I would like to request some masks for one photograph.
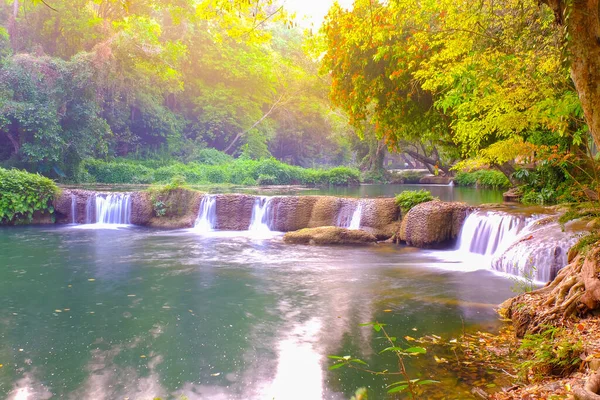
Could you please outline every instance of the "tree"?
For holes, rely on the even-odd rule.
[[[541,0],[548,5],[553,12],[559,31],[567,42],[570,56],[571,76],[576,88],[590,133],[598,147],[600,147],[600,48],[597,41],[600,36],[600,19],[599,0],[568,1],[564,0]]]

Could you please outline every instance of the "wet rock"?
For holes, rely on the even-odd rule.
[[[359,245],[375,243],[377,239],[375,236],[362,230],[350,230],[350,229],[329,226],[325,227],[309,228],[302,229],[298,231],[285,233],[283,240],[287,243],[293,244],[338,245]]]
[[[215,229],[220,230],[231,230],[238,231],[247,230],[250,225],[252,210],[257,196],[238,194],[224,194],[216,196],[216,207],[217,221]]]
[[[438,247],[452,241],[457,238],[467,213],[472,208],[465,203],[451,202],[444,202],[436,200],[415,205],[404,217],[401,224],[399,235],[401,240],[412,246],[423,248],[432,247]]]

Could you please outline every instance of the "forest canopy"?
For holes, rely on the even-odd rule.
[[[401,154],[404,160],[449,175],[460,169],[496,168],[513,183],[534,190],[550,189],[541,202],[557,201],[573,183],[582,179],[576,171],[593,146],[579,92],[572,77],[575,46],[554,9],[533,0],[509,0],[472,2],[397,0],[357,0],[347,9],[334,2],[320,29],[302,32],[283,5],[271,0],[252,3],[238,1],[140,0],[72,0],[49,2],[12,0],[0,4],[0,164],[21,167],[63,180],[77,181],[86,176],[79,171],[87,158],[111,162],[115,159],[202,162],[207,149],[220,151],[221,157],[270,158],[303,167],[353,165],[385,181],[383,163],[386,152]]]

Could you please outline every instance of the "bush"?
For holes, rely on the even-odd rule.
[[[146,162],[137,163],[130,160],[121,160],[108,162],[97,160],[88,160],[83,163],[84,167],[79,175],[87,181],[95,181],[99,183],[165,183],[177,176],[183,176],[186,182],[192,184],[229,183],[239,185],[254,185],[258,183],[266,185],[281,185],[294,184],[317,185],[354,185],[360,183],[360,174],[358,170],[346,167],[337,167],[329,170],[315,169],[307,169],[283,163],[273,158],[269,159],[255,160],[239,158],[224,164],[212,165],[193,163],[186,164],[176,163],[161,166],[155,169],[148,167]]]
[[[33,213],[37,211],[53,213],[54,209],[51,205],[51,200],[59,194],[59,189],[53,181],[37,174],[33,174],[23,171],[14,169],[8,170],[0,168],[0,224],[30,222],[33,217]]]
[[[357,185],[360,183],[360,172],[355,169],[347,167],[335,167],[326,172],[327,180],[330,185],[338,186]]]
[[[233,157],[225,153],[213,148],[206,148],[198,151],[194,155],[194,159],[198,162],[202,164],[211,165],[219,165],[226,164],[233,161],[234,159]]]
[[[267,185],[275,185],[277,180],[278,179],[274,176],[270,175],[266,175],[260,174],[257,181],[258,185],[264,186]]]
[[[107,162],[89,159],[84,161],[82,167],[86,169],[89,175],[93,177],[96,182],[101,183],[140,183],[138,184],[151,183],[154,181],[153,170],[149,168],[139,164],[131,162]]]
[[[454,183],[459,186],[464,186],[499,189],[505,189],[511,186],[510,182],[504,174],[495,170],[477,170],[479,171],[467,172],[459,171],[454,178]]]
[[[575,370],[580,365],[582,361],[580,357],[583,351],[583,344],[580,340],[567,332],[565,328],[548,326],[542,333],[526,335],[521,343],[520,350],[526,356],[530,359],[519,366],[520,371],[519,375],[525,379],[534,381],[542,379],[550,374],[555,375],[563,376]]]
[[[395,197],[395,201],[396,205],[400,207],[402,214],[406,214],[409,210],[418,204],[436,199],[428,190],[420,190],[418,191],[406,191],[402,192]]]

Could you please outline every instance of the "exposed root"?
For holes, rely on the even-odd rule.
[[[597,394],[600,392],[600,372],[597,372],[589,378],[583,387],[574,387],[573,392],[577,400],[600,400],[600,395]]]
[[[598,274],[590,273],[590,270],[595,271],[597,267],[597,260],[600,253],[600,248],[596,248],[584,258],[580,254],[567,266],[560,271],[555,279],[544,287],[535,291],[523,294],[508,300],[501,305],[501,313],[507,318],[512,319],[517,337],[521,337],[529,333],[538,333],[548,325],[559,325],[566,320],[575,316],[584,314],[598,305],[597,295],[593,291],[594,286],[598,280]],[[583,295],[587,296],[582,301]]]

